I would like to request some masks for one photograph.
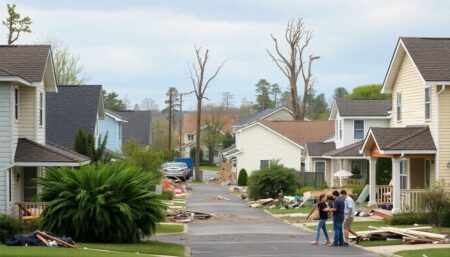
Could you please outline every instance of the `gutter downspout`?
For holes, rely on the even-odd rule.
[[[435,161],[435,181],[439,181],[440,175],[440,104],[439,97],[443,92],[446,88],[446,85],[442,85],[442,88],[437,92],[436,103],[437,120],[436,137],[437,145],[437,149]]]

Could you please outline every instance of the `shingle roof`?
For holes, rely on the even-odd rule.
[[[183,133],[195,133],[196,131],[196,112],[187,112],[183,113]],[[233,123],[236,119],[236,115],[232,114],[221,114],[221,119],[224,124],[223,129],[222,127],[222,132],[226,133],[227,132],[231,132],[231,127]],[[213,119],[212,115],[216,115],[208,112],[202,112],[202,119],[201,117],[202,122],[202,126],[204,125]]]
[[[426,81],[450,81],[450,38],[429,38],[407,37],[402,37],[400,38],[421,74]]]
[[[267,127],[288,138],[299,145],[303,145],[310,142],[317,142],[324,138],[328,137],[334,133],[335,129],[334,125],[334,121],[274,121],[262,120],[258,122]]]
[[[364,140],[362,140],[357,142],[338,149],[327,152],[323,154],[323,156],[338,157],[359,157],[364,155],[359,152],[359,151],[364,142]]]
[[[344,98],[340,99],[336,99],[336,104],[339,111],[339,116],[384,116],[388,115],[388,111],[392,109],[392,100],[380,99],[347,99]]]
[[[105,113],[108,114],[109,114],[118,118],[125,121],[127,120],[122,116],[116,112],[106,109],[105,108]]]
[[[0,45],[0,76],[12,76],[10,75],[18,76],[30,82],[39,82],[43,81],[44,74],[47,61],[50,54],[50,45]]]
[[[151,111],[118,111],[116,112],[129,122],[123,124],[123,142],[125,143],[128,141],[133,139],[138,141],[141,145],[152,145],[152,134],[151,119]]]
[[[58,93],[46,93],[46,136],[48,141],[55,144],[71,149],[74,149],[75,136],[77,131],[82,128],[91,133],[94,134],[100,102],[102,95],[102,85],[81,85],[79,86],[58,86]]]
[[[252,113],[248,115],[241,118],[234,123],[233,126],[238,127],[245,126],[252,123],[257,121],[272,113],[273,113],[282,109],[286,109],[286,107],[275,107],[277,108],[273,108],[265,109],[264,111]]]
[[[45,145],[40,144],[31,140],[24,138],[19,138],[16,150],[15,157],[15,162],[30,163],[28,162],[51,163],[66,163],[76,165],[76,166],[81,165],[81,163],[89,162],[89,158],[85,156],[70,150],[48,143]]]
[[[333,142],[323,143],[325,142],[310,142],[306,144],[309,157],[310,156],[321,156],[325,153],[336,149],[335,143]]]
[[[424,127],[414,127],[392,128],[371,128],[371,131],[375,139],[380,150],[437,150],[432,136],[430,130],[428,126]]]

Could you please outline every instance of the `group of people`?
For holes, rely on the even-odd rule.
[[[348,246],[350,233],[356,236],[358,244],[361,237],[351,229],[351,226],[356,214],[354,200],[346,194],[348,193],[344,190],[339,191],[335,190],[332,194],[334,200],[331,206],[328,205],[327,200],[327,195],[325,194],[320,195],[316,207],[319,211],[319,221],[317,225],[316,239],[310,243],[318,246],[320,237],[320,231],[323,230],[326,240],[323,244],[334,246]],[[333,223],[334,239],[332,243],[327,231],[326,224],[328,218],[332,213]]]

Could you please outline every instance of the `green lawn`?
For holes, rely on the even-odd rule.
[[[155,241],[146,241],[141,243],[131,244],[100,244],[80,243],[76,245],[81,248],[85,247],[93,249],[111,250],[112,251],[134,253],[138,252],[142,254],[152,254],[165,255],[180,256],[184,256],[184,246],[182,245],[170,243]]]
[[[425,256],[430,257],[440,257],[449,256],[450,254],[450,248],[442,249],[429,249],[417,250],[403,251],[397,252],[394,254],[404,257],[421,257]]]
[[[180,224],[157,224],[156,228],[156,232],[157,234],[174,233],[180,233],[184,231],[184,225]]]
[[[293,209],[283,209],[275,208],[269,209],[271,208],[264,209],[267,210],[269,212],[273,214],[287,214],[302,213],[309,214],[312,209],[312,207],[301,207],[303,208]]]
[[[214,166],[200,166],[200,168],[199,166],[200,170],[205,170],[216,171],[220,171],[220,167]]]
[[[362,241],[358,244],[365,247],[382,246],[397,245],[401,245],[403,244],[403,240],[397,239],[393,240],[389,240],[375,241]]]

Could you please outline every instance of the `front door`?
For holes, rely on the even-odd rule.
[[[37,193],[37,187],[35,179],[37,178],[37,167],[24,167],[23,170],[23,197],[25,202],[29,202],[34,200],[33,198]]]

